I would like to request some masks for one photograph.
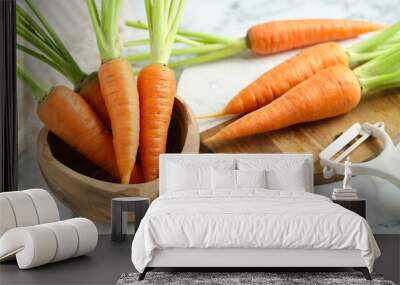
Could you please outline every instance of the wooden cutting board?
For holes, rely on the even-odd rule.
[[[357,122],[369,122],[374,123],[380,121],[385,122],[385,129],[392,138],[398,137],[400,130],[400,90],[394,90],[396,91],[377,93],[364,98],[356,109],[345,115],[338,117],[315,122],[302,124],[290,127],[280,130],[225,142],[213,143],[208,143],[204,141],[230,122],[229,121],[207,130],[201,133],[201,152],[224,153],[311,153],[314,155],[315,179],[315,185],[323,184],[337,180],[339,177],[327,180],[322,177],[322,170],[320,166],[318,157],[319,153],[339,135],[353,124]],[[381,151],[382,145],[380,141],[370,138],[351,154],[352,161],[357,162],[369,160]]]

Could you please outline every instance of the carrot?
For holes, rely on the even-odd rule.
[[[119,179],[119,175],[115,157],[111,133],[102,123],[88,104],[83,99],[70,89],[64,86],[56,86],[50,90],[42,84],[33,79],[18,63],[17,70],[18,77],[31,87],[34,98],[38,101],[37,113],[42,122],[48,127],[50,131],[59,137],[65,142],[93,163],[105,170],[115,178]],[[144,181],[141,167],[139,160],[135,165],[130,179],[130,183],[141,183]]]
[[[360,69],[359,73],[353,71],[349,68],[345,66],[335,66],[326,68],[294,87],[282,96],[265,106],[242,117],[221,130],[208,140],[211,141],[228,140],[256,134],[281,129],[296,124],[319,120],[333,117],[347,113],[357,106],[361,98],[361,94],[366,94],[373,91],[399,87],[400,85],[400,65],[393,66],[393,62],[399,62],[400,54],[400,50],[398,50],[390,54],[383,55],[365,64],[366,68]],[[374,70],[379,70],[381,74],[374,74]]]
[[[130,179],[130,183],[133,184],[143,183],[144,181],[143,171],[141,165],[139,161],[136,161],[135,165],[132,171],[132,174]]]
[[[110,128],[110,122],[103,98],[101,92],[97,78],[97,74],[95,73],[89,75],[83,72],[64,44],[39,10],[35,6],[31,0],[25,0],[27,6],[35,17],[31,17],[23,8],[17,4],[16,8],[17,24],[17,35],[33,46],[33,48],[17,43],[17,49],[45,63],[61,74],[75,86],[75,92],[79,93],[89,104],[107,127]]]
[[[79,93],[88,103],[95,111],[104,124],[108,129],[111,129],[111,124],[108,112],[105,103],[104,99],[102,95],[98,77],[97,72],[91,74],[79,85],[74,90]]]
[[[64,86],[56,86],[51,91],[38,106],[37,112],[40,119],[51,131],[70,145],[92,162],[101,167],[110,173],[115,177],[119,176],[115,166],[115,159],[112,142],[112,136],[99,119],[87,103],[76,93]]]
[[[183,12],[184,0],[173,0],[168,3],[161,0],[145,0],[146,12],[149,25],[150,45],[153,64],[148,65],[141,70],[138,77],[138,88],[140,99],[140,121],[141,125],[140,130],[140,158],[143,169],[143,173],[145,181],[150,181],[156,179],[159,173],[159,155],[166,151],[166,147],[168,132],[176,91],[176,80],[174,71],[166,66],[170,55],[171,49],[178,27],[179,21]]]
[[[37,112],[40,119],[51,131],[93,163],[99,166],[115,177],[120,177],[117,170],[111,135],[91,108],[82,97],[67,87],[59,85],[50,90],[42,84],[36,81],[17,63],[17,73],[20,79],[30,86],[32,90],[34,98],[38,101]]]
[[[307,80],[293,88],[284,95],[271,103],[249,114],[244,116],[223,129],[209,140],[227,140],[264,132],[280,129],[294,124],[318,120],[335,116],[348,112],[356,106],[360,99],[360,88],[357,79],[350,69],[344,66],[335,66],[323,70]]]
[[[363,21],[340,19],[305,19],[303,20],[285,20],[268,22],[251,27],[248,31],[246,37],[240,38],[233,38],[229,37],[196,32],[185,30],[178,30],[179,42],[188,44],[192,47],[176,49],[172,51],[172,55],[194,54],[196,56],[181,60],[173,61],[168,66],[175,68],[208,62],[232,56],[249,49],[251,51],[256,54],[265,55],[311,45],[313,44],[345,39],[352,38],[364,33],[378,30],[384,27],[378,24]],[[149,54],[144,53],[128,55],[127,58],[131,63],[148,59]],[[141,22],[127,21],[126,26],[142,29],[149,28]],[[134,46],[144,44],[144,40],[126,42],[126,46]]]
[[[140,147],[139,151],[141,160],[144,167],[143,172],[145,180],[150,181],[158,177],[158,167],[159,155],[165,152],[169,126],[173,107],[174,99],[176,92],[176,83],[175,74],[173,70],[164,65],[158,64],[152,64],[143,68],[140,72],[138,78],[138,89],[140,97],[141,116]]]
[[[98,77],[103,98],[110,118],[113,137],[113,142],[118,169],[121,176],[121,182],[125,184],[129,182],[134,165],[139,144],[139,100],[136,86],[136,82],[130,65],[127,61],[121,58],[121,49],[118,36],[118,23],[121,10],[121,0],[107,1],[102,1],[101,13],[98,11],[95,0],[87,0],[88,7],[96,37],[102,63],[98,72]]]
[[[364,33],[382,29],[383,25],[363,21],[340,19],[305,19],[303,20],[294,20],[274,21],[256,25],[249,29],[247,35],[248,46],[254,53],[263,55],[270,54],[292,49],[306,46],[318,43],[336,40],[340,40],[352,38]]]
[[[221,116],[229,114],[237,114],[250,112],[259,108],[269,103],[283,94],[301,82],[310,77],[319,71],[330,66],[339,65],[349,66],[360,61],[382,55],[392,49],[386,49],[374,51],[380,44],[396,34],[400,27],[400,23],[398,23],[360,43],[346,49],[337,43],[333,42],[320,44],[304,49],[295,56],[285,61],[263,74],[244,88],[235,96],[231,99],[222,111],[214,114],[198,117],[199,118],[207,118]]]
[[[293,87],[326,67],[337,65],[348,65],[349,60],[345,50],[338,44],[334,42],[320,44],[306,49],[295,56],[285,61],[262,75],[239,92],[236,96],[232,98],[223,110],[223,114],[235,114],[246,113],[257,109],[269,103],[289,90]]]
[[[139,104],[136,83],[134,76],[129,63],[122,59],[114,59],[101,65],[98,73],[101,88],[101,92],[105,101],[111,121],[112,131],[114,138],[114,146],[119,172],[120,170],[122,183],[128,183],[135,163],[137,151],[139,143]]]

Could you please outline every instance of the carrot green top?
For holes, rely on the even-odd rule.
[[[350,64],[356,64],[368,60],[375,58],[388,52],[391,53],[393,50],[393,48],[400,48],[400,39],[398,33],[400,29],[400,22],[398,22],[381,31],[370,37],[362,41],[347,48],[346,49],[350,59]]]
[[[364,94],[369,92],[378,91],[400,87],[400,48],[394,48],[390,51],[389,51],[382,55],[377,57],[370,61],[354,69],[354,72],[358,79],[361,87]]]
[[[28,7],[35,17],[31,17],[20,5],[16,5],[16,25],[17,35],[25,40],[32,45],[35,49],[30,48],[24,45],[17,43],[17,49],[30,55],[44,62],[62,74],[72,83],[76,85],[77,84],[86,78],[87,74],[83,72],[69,52],[57,34],[52,28],[41,13],[30,0],[25,0]]]
[[[150,51],[151,61],[154,63],[167,64],[171,53],[172,46],[175,40],[179,24],[184,8],[185,0],[145,0],[146,13],[147,17],[151,52]]]
[[[117,58],[121,57],[121,48],[118,30],[121,10],[122,2],[121,0],[101,0],[101,13],[99,13],[95,0],[86,0],[89,12],[92,22],[93,26],[96,36],[97,43],[100,55],[102,62],[105,62]]]
[[[30,74],[24,70],[22,66],[17,61],[16,68],[16,72],[19,79],[31,88],[32,94],[35,100],[40,103],[47,95],[49,92],[50,88],[49,88],[42,83],[32,78]]]

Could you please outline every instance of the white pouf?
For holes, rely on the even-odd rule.
[[[17,258],[16,259],[20,269],[26,269],[83,255],[95,249],[98,239],[98,232],[94,223],[88,219],[82,218],[77,218],[61,221],[56,203],[52,197],[47,191],[40,189],[29,189],[29,190],[0,193],[0,262]]]
[[[29,189],[22,192],[29,195],[33,202],[39,219],[39,224],[55,222],[60,220],[59,212],[55,201],[51,195],[45,190],[41,189]]]
[[[74,219],[26,227],[20,227],[9,230],[0,238],[0,260],[9,260],[15,255],[18,265],[20,269],[26,269],[86,254],[91,251],[96,247],[98,238],[98,232],[93,222],[84,218],[74,218]]]
[[[6,232],[11,229],[17,227],[14,214],[10,202],[4,196],[0,195],[0,237]]]
[[[6,198],[9,202],[13,211],[17,227],[22,227],[35,225],[39,223],[38,216],[36,212],[35,207],[32,200],[29,195],[21,191],[17,191],[13,192],[4,192],[0,194]]]

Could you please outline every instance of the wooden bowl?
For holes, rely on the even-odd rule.
[[[55,195],[59,199],[76,214],[93,220],[99,222],[110,222],[110,206],[112,197],[131,196],[149,197],[151,199],[157,198],[159,191],[158,179],[147,183],[124,185],[116,182],[113,178],[104,171],[90,162],[49,131],[45,126],[40,131],[38,138],[37,151],[39,167],[50,189]],[[167,152],[174,153],[198,153],[200,139],[196,120],[192,112],[188,107],[180,98],[176,97],[174,104],[167,145]]]

